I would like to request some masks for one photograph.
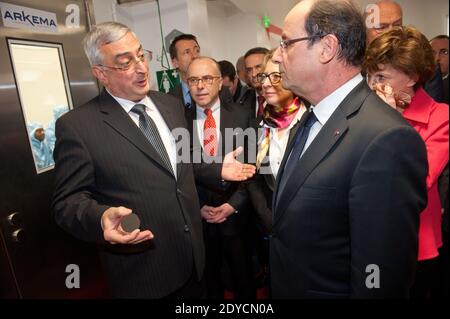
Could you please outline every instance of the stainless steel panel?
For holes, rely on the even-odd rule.
[[[10,28],[0,25],[0,156],[1,160],[0,171],[0,274],[1,285],[5,285],[0,290],[0,297],[50,298],[100,297],[105,296],[105,289],[95,250],[93,246],[81,242],[64,233],[55,223],[50,208],[53,184],[53,170],[37,175],[35,169],[10,58],[6,38],[24,39],[62,44],[66,63],[73,105],[76,108],[98,94],[98,85],[91,74],[88,62],[82,49],[81,42],[88,29],[88,16],[93,14],[85,8],[92,5],[90,0],[59,1],[47,0],[36,1],[28,0],[8,0],[3,2],[56,13],[59,33],[51,33],[33,30]],[[65,267],[69,264],[79,264],[81,275],[81,289],[66,289],[65,284]],[[67,15],[65,7],[70,4],[76,4],[80,9],[80,28],[66,28],[65,23]],[[13,212],[20,212],[20,225],[17,218],[12,223],[10,217]]]

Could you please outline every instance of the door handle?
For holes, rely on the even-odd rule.
[[[7,219],[9,224],[12,226],[17,227],[21,227],[22,225],[22,217],[20,213],[18,212],[13,212],[12,214],[8,215]]]
[[[11,234],[13,241],[14,241],[18,243],[23,243],[25,239],[25,233],[23,229],[21,228],[20,228],[16,230]]]

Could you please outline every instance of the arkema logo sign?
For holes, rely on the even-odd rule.
[[[2,19],[4,27],[18,28],[33,29],[41,31],[54,32],[58,31],[56,15],[55,13],[44,11],[26,7],[14,5],[7,3],[0,2],[0,6]]]

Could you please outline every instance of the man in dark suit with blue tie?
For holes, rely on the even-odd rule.
[[[273,203],[273,226],[270,242],[270,267],[272,294],[274,298],[375,298],[406,297],[413,280],[417,255],[419,216],[427,201],[426,185],[427,163],[424,143],[416,132],[398,113],[383,102],[372,92],[360,74],[365,46],[365,25],[358,8],[348,0],[304,0],[294,7],[285,18],[281,44],[274,54],[274,61],[280,63],[284,86],[311,103],[311,112],[303,117],[295,137],[287,149],[277,177]]]
[[[126,298],[188,297],[193,298],[205,296],[202,281],[205,258],[200,209],[195,188],[193,164],[180,161],[187,154],[178,154],[173,129],[186,128],[182,104],[177,99],[162,93],[149,91],[149,53],[145,51],[134,33],[127,26],[113,22],[107,22],[95,26],[85,37],[84,46],[93,74],[105,88],[99,96],[67,113],[56,122],[55,175],[55,188],[53,206],[57,223],[68,232],[83,240],[98,244],[102,247],[100,254],[111,290],[112,296]],[[251,173],[252,168],[233,160],[227,155],[230,165],[196,165],[196,178],[207,184],[219,187],[222,183],[222,178],[228,180],[242,180]],[[125,222],[132,212],[139,217],[141,225],[129,230],[125,226]],[[188,137],[185,141],[188,151],[190,141]]]

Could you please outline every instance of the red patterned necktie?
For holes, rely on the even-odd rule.
[[[204,112],[207,116],[205,121],[204,124],[204,134],[203,141],[204,151],[211,156],[215,156],[217,151],[217,136],[216,123],[211,110],[210,108],[204,110]]]
[[[258,103],[258,107],[257,116],[263,115],[264,107],[264,103],[265,99],[264,96],[260,95],[257,96]]]

